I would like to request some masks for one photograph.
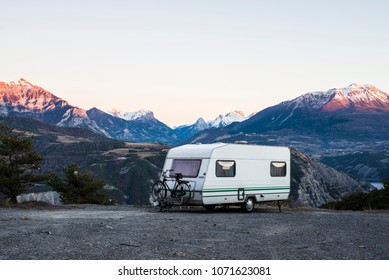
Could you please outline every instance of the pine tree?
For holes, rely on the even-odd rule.
[[[33,136],[27,136],[25,132],[16,132],[13,128],[6,126],[0,124],[0,192],[4,194],[13,203],[17,203],[17,196],[25,192],[28,186],[34,183],[43,181],[47,179],[47,175],[39,175],[35,173],[39,169],[40,164],[43,159],[39,154],[34,151],[33,146]]]
[[[64,168],[64,173],[65,177],[63,181],[56,176],[52,177],[49,183],[53,189],[59,192],[61,199],[64,204],[113,204],[114,202],[108,199],[107,194],[101,192],[102,188],[105,184],[105,182],[101,180],[95,180],[91,172],[82,172],[77,164],[70,164],[68,167]]]
[[[387,191],[389,191],[389,178],[383,178],[382,180],[383,188]]]

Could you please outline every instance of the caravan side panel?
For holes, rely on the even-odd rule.
[[[256,202],[279,200],[284,200],[288,198],[290,190],[290,153],[288,148],[278,147],[250,146],[234,145],[229,145],[215,150],[209,162],[209,166],[207,174],[207,178],[204,184],[202,195],[203,204],[226,204],[243,203],[247,197],[255,197]],[[217,173],[217,169],[220,162],[226,166],[226,169],[233,161],[235,165],[235,173],[231,176],[232,173],[227,174],[228,177],[224,177]],[[275,169],[274,164],[286,170],[281,170],[282,173],[278,173],[271,174],[271,168]]]

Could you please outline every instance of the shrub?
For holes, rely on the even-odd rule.
[[[389,178],[385,178],[382,180],[384,188],[379,190],[374,190],[369,193],[358,193],[352,194],[343,198],[339,201],[335,201],[324,204],[319,208],[323,208],[337,210],[378,210],[389,209]]]
[[[55,190],[59,192],[61,199],[64,204],[101,204],[105,205],[114,204],[115,202],[109,199],[107,194],[103,192],[102,188],[105,184],[105,182],[101,180],[95,180],[91,172],[82,172],[77,164],[71,164],[64,169],[65,178],[63,181],[59,179],[57,175],[53,175],[49,183],[53,188]]]

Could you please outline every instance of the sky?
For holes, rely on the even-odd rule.
[[[21,77],[34,84],[42,87],[75,106],[85,109],[95,107],[107,111],[113,108],[131,112],[144,109],[153,111],[156,118],[170,126],[193,123],[200,117],[209,120],[233,110],[241,110],[247,115],[311,91],[322,91],[337,87],[345,87],[352,83],[371,84],[384,91],[389,93],[389,1],[356,1],[327,0],[323,1],[199,0],[111,0],[107,1],[41,0],[28,1],[16,0],[0,0],[0,81],[16,81]]]

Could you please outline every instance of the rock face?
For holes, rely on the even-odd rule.
[[[58,205],[62,204],[59,193],[55,191],[48,191],[48,192],[28,193],[17,196],[17,199],[18,203],[27,202],[32,201],[43,202],[54,205]]]
[[[325,203],[339,199],[349,194],[357,192],[368,192],[374,190],[373,186],[365,182],[354,179],[349,176],[313,159],[294,149],[291,149],[292,170],[291,179],[291,191],[290,198],[293,205],[299,207],[318,207]]]

